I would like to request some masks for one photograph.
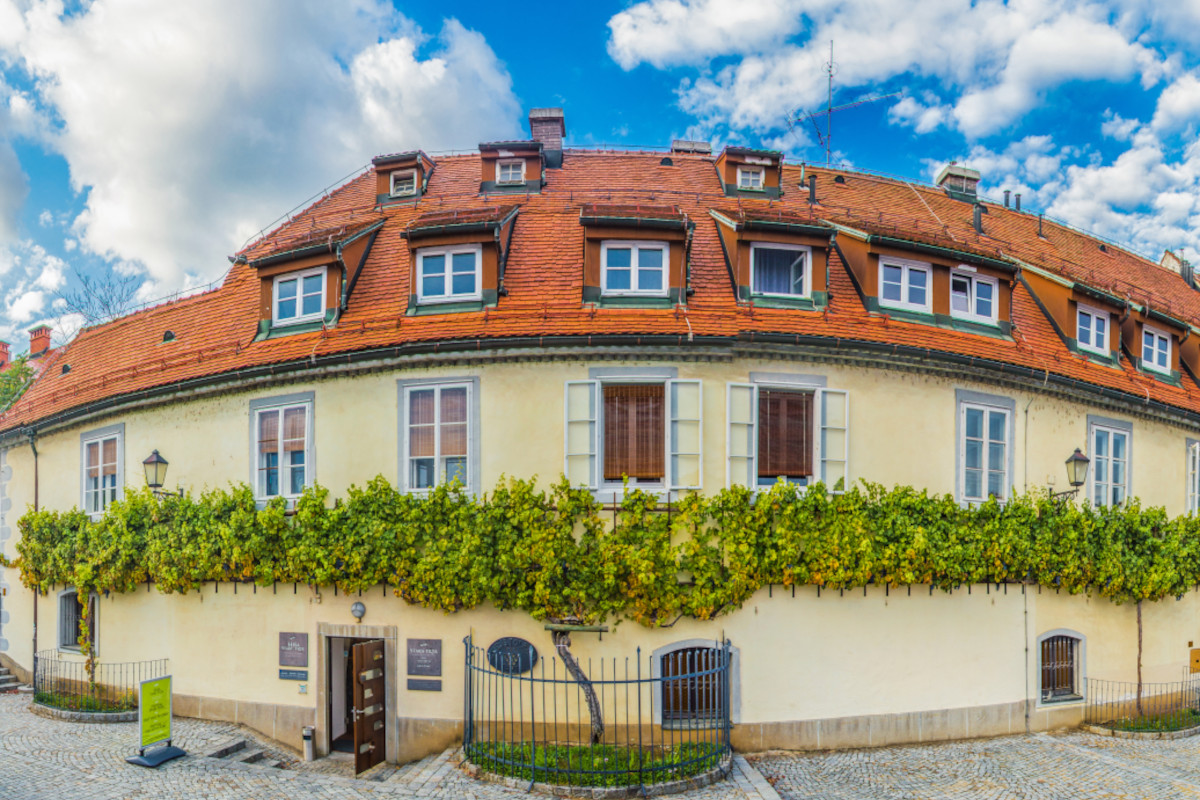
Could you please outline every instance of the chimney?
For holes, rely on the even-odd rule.
[[[1010,207],[1010,196],[1011,190],[1004,190],[1004,206],[1006,209]]]
[[[1165,250],[1160,261],[1160,266],[1182,275],[1183,267],[1186,262],[1171,250]]]
[[[977,187],[981,176],[978,171],[957,165],[956,162],[949,162],[939,173],[936,179],[936,184],[941,188],[952,198],[974,203],[977,199]]]
[[[41,325],[29,331],[30,335],[30,356],[35,357],[40,355],[47,351],[50,347],[51,331],[50,327],[46,325]]]
[[[672,141],[670,151],[673,153],[683,153],[703,155],[711,155],[712,151],[712,145],[708,142],[680,139],[676,139]]]
[[[9,364],[11,360],[10,357],[10,346],[8,342],[0,341],[0,370],[4,370]]]
[[[808,175],[808,188],[809,192],[808,201],[811,204],[817,204],[816,187],[816,175]]]
[[[1021,210],[1021,193],[1015,193],[1015,210],[1020,213]]]
[[[565,120],[562,108],[537,108],[530,111],[529,119],[531,138],[542,143],[547,168],[560,168],[562,164],[563,140],[565,133]]]
[[[977,202],[974,206],[973,221],[973,226],[976,233],[981,235],[983,232],[982,219],[983,206]]]

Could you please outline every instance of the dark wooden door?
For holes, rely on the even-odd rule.
[[[384,642],[377,640],[355,644],[352,649],[353,695],[353,734],[356,775],[385,760],[386,740],[385,665]]]

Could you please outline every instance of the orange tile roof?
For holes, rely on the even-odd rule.
[[[480,195],[481,156],[477,154],[440,157],[425,194],[416,202],[376,208],[374,172],[367,171],[298,214],[239,254],[248,260],[290,251],[385,220],[342,316],[334,328],[255,342],[260,278],[246,262],[235,263],[221,287],[84,330],[53,356],[71,370],[47,369],[18,403],[0,417],[0,433],[53,419],[140,392],[185,388],[205,380],[247,375],[359,352],[468,340],[474,346],[525,338],[553,344],[556,337],[663,336],[685,344],[689,339],[754,340],[766,337],[868,343],[1008,364],[1200,413],[1200,389],[1186,375],[1180,388],[1143,375],[1123,359],[1119,368],[1098,365],[1069,351],[1023,286],[1013,289],[1011,341],[903,321],[866,311],[838,254],[830,256],[830,301],[824,310],[769,309],[736,302],[711,209],[733,219],[837,225],[994,258],[1014,258],[1070,279],[1083,282],[1193,323],[1200,323],[1200,295],[1174,273],[1111,244],[1102,253],[1098,240],[1047,220],[1039,239],[1037,217],[989,204],[981,235],[972,228],[971,207],[931,187],[859,173],[807,167],[805,176],[817,176],[817,205],[810,205],[800,166],[784,165],[782,199],[726,198],[711,155],[672,153],[673,164],[662,165],[662,153],[565,151],[562,169],[549,169],[541,193],[505,196],[502,203],[519,205],[504,276],[505,293],[495,307],[478,312],[406,316],[412,270],[405,230],[443,220],[494,221],[505,214],[493,196]],[[584,244],[579,219],[584,209],[667,209],[696,223],[690,243],[690,296],[685,309],[599,308],[582,304]],[[173,342],[162,341],[167,329],[176,334]]]

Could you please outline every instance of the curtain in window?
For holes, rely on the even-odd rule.
[[[642,480],[661,480],[664,476],[665,444],[664,437],[664,386],[660,385],[608,385],[603,387],[604,407],[604,480],[621,480],[623,475]]]
[[[86,447],[86,457],[87,463],[86,468],[89,481],[89,485],[94,485],[92,482],[99,478],[100,462],[100,442],[89,442]]]
[[[279,415],[277,411],[259,413],[259,454],[277,453],[279,448]]]
[[[284,452],[305,451],[306,425],[306,410],[303,406],[285,409],[283,422],[284,426],[283,446]]]
[[[117,470],[117,442],[116,438],[110,438],[102,442],[101,474],[105,476],[114,476],[114,481]]]
[[[441,456],[446,457],[467,456],[467,390],[464,386],[441,389]]]
[[[814,395],[807,392],[760,390],[758,413],[758,477],[812,477],[812,436],[814,413]]]
[[[763,293],[784,294],[803,294],[804,287],[795,283],[794,276],[803,275],[803,265],[804,253],[792,250],[754,247],[754,265],[755,291]]]

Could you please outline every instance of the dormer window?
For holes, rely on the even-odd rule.
[[[1111,354],[1108,346],[1109,324],[1109,314],[1091,307],[1079,305],[1077,311],[1077,340],[1079,349],[1107,357]]]
[[[1165,374],[1171,374],[1171,339],[1168,335],[1147,326],[1143,327],[1141,360],[1143,368]]]
[[[414,196],[417,192],[417,175],[416,170],[402,170],[391,173],[390,182],[390,195],[393,197]]]
[[[497,184],[519,184],[525,182],[525,159],[515,159],[513,160],[504,160],[497,162]]]
[[[890,258],[880,258],[880,288],[879,301],[881,306],[905,310],[930,313],[931,309],[930,295],[931,273],[930,265],[922,262],[913,262]]]
[[[811,248],[772,243],[751,243],[751,277],[754,294],[800,297],[810,297],[811,290],[809,274],[810,270]]]
[[[978,275],[968,268],[961,267],[951,273],[950,291],[951,295],[950,310],[953,317],[984,323],[995,323],[997,319],[997,281],[993,278]]]
[[[737,167],[737,178],[739,190],[762,191],[764,184],[764,169],[761,167]]]
[[[272,324],[283,325],[322,319],[325,309],[325,283],[326,269],[323,267],[302,272],[282,275],[274,279]]]
[[[667,292],[666,267],[668,263],[669,245],[665,242],[639,241],[604,241],[601,248],[602,286],[604,295],[640,295],[665,296]]]
[[[438,303],[480,300],[482,249],[481,244],[423,248],[417,251],[418,269],[418,303]]]

